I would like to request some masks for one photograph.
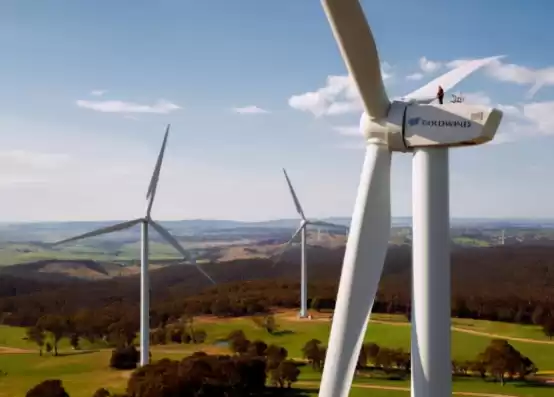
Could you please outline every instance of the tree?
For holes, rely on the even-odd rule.
[[[487,369],[484,362],[478,357],[478,359],[470,362],[469,369],[469,371],[476,373],[478,373],[482,379],[485,379]]]
[[[278,385],[282,388],[286,385],[288,389],[291,387],[292,383],[297,382],[300,371],[297,366],[295,362],[291,360],[287,360],[281,362],[279,366],[271,371],[271,379],[273,383]]]
[[[544,320],[542,327],[542,329],[545,335],[551,340],[554,335],[554,319],[553,317],[549,315]]]
[[[306,343],[302,349],[303,357],[309,361],[312,366],[314,370],[322,370],[325,356],[326,349],[321,345],[321,341],[317,339],[312,339]]]
[[[533,311],[531,318],[532,323],[536,325],[541,325],[544,323],[545,311],[542,305],[537,305]]]
[[[311,306],[311,309],[316,311],[319,312],[321,311],[321,298],[319,297],[314,297],[311,301],[310,308]]]
[[[101,388],[97,390],[92,397],[110,397],[110,393],[107,389],[103,388]]]
[[[367,360],[374,364],[377,356],[379,352],[380,348],[376,343],[370,342],[366,344],[364,344],[364,349],[366,353],[367,357]]]
[[[376,358],[375,359],[375,364],[376,366],[381,368],[385,373],[389,373],[392,369],[394,361],[394,358],[391,349],[382,347],[383,348],[380,348]]]
[[[248,350],[248,354],[256,357],[260,357],[265,355],[268,345],[264,342],[260,340],[257,340],[249,344]]]
[[[69,397],[68,393],[67,393],[63,387],[61,380],[55,379],[53,380],[46,380],[40,383],[33,387],[26,393],[26,397]]]
[[[74,350],[78,350],[79,348],[79,334],[75,332],[72,332],[69,339],[70,340],[70,344]]]
[[[393,362],[396,367],[403,370],[407,373],[410,371],[411,362],[411,358],[410,353],[406,352],[404,352],[402,348],[398,349],[394,349],[390,351],[391,357]]]
[[[126,317],[109,325],[107,330],[111,344],[115,346],[128,346],[132,345],[137,336],[138,325],[137,322]]]
[[[39,348],[39,354],[41,357],[43,353],[42,351],[45,343],[45,339],[46,337],[44,331],[40,328],[35,326],[33,327],[27,328],[26,332],[27,336],[28,339],[36,343]]]
[[[235,330],[237,331],[232,331],[229,335],[227,339],[229,343],[229,346],[234,353],[239,354],[245,354],[248,350],[250,342],[246,337],[242,330]]]
[[[207,337],[207,333],[205,330],[199,329],[197,329],[193,331],[191,339],[193,343],[197,344],[201,344],[205,342]]]
[[[265,328],[269,334],[273,334],[277,329],[278,327],[274,316],[270,314],[270,315],[265,316],[264,320],[264,324]]]
[[[272,344],[266,348],[265,354],[267,358],[267,369],[272,370],[278,367],[282,361],[286,359],[288,355],[288,351],[285,348]]]
[[[503,385],[505,384],[507,373],[511,377],[517,374],[519,379],[524,379],[526,375],[536,372],[537,369],[531,360],[524,356],[505,340],[501,339],[494,339],[485,350],[478,357],[478,361],[482,362],[488,373],[489,373]]]
[[[54,356],[58,356],[58,344],[65,334],[68,329],[68,325],[66,319],[59,315],[45,315],[40,318],[36,326],[47,331],[52,335]]]

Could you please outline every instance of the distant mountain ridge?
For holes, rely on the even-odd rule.
[[[214,235],[219,234],[231,235],[235,234],[248,235],[258,234],[263,235],[272,232],[284,232],[298,227],[299,219],[294,218],[259,221],[248,221],[197,219],[164,221],[159,222],[178,236]],[[0,223],[0,243],[33,242],[37,243],[54,241],[120,222],[122,220],[114,220],[110,221],[79,221]],[[531,227],[536,228],[554,228],[554,220],[514,219],[460,218],[451,218],[451,226],[461,228],[491,228],[498,229],[514,227],[519,228]],[[140,228],[137,227],[110,235],[105,238],[115,241],[136,241],[140,234]],[[392,217],[392,227],[410,227],[412,221],[411,217]],[[346,226],[350,225],[350,217],[326,217],[321,220]],[[105,240],[104,236],[98,239]]]

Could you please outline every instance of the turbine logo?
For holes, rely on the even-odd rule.
[[[421,119],[420,117],[413,117],[415,118],[410,118],[408,121],[408,125],[410,126],[414,126],[418,125]]]
[[[464,121],[437,120],[426,120],[419,117],[415,117],[408,119],[407,124],[412,127],[419,125],[430,127],[451,127],[470,128],[472,125],[471,121],[464,120]]]

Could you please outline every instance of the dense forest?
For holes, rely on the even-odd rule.
[[[179,265],[165,267],[151,273],[151,289],[152,297],[151,314],[153,326],[170,318],[178,318],[185,313],[224,316],[237,316],[267,312],[276,307],[294,308],[299,306],[299,265],[288,260],[273,267],[271,261],[258,259],[207,264],[203,266],[219,283],[213,287],[194,267]],[[452,308],[453,316],[527,323],[541,321],[554,307],[552,300],[554,289],[554,247],[506,247],[455,249],[452,254]],[[62,279],[57,281],[40,281],[3,275],[0,279],[0,311],[3,323],[15,325],[32,326],[45,314],[73,316],[84,311],[98,314],[105,313],[117,317],[116,312],[134,313],[138,311],[139,297],[139,281],[137,276],[123,277],[100,281],[89,281]],[[410,313],[411,248],[393,246],[389,251],[374,312]],[[343,250],[334,250],[311,258],[309,269],[309,296],[312,309],[333,308],[340,271]]]

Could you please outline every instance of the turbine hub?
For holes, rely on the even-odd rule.
[[[360,130],[368,143],[377,141],[388,147],[390,151],[406,152],[411,150],[405,145],[404,138],[404,119],[405,111],[409,104],[405,102],[395,101],[390,104],[387,118],[379,120],[372,118],[364,111],[360,120]]]

